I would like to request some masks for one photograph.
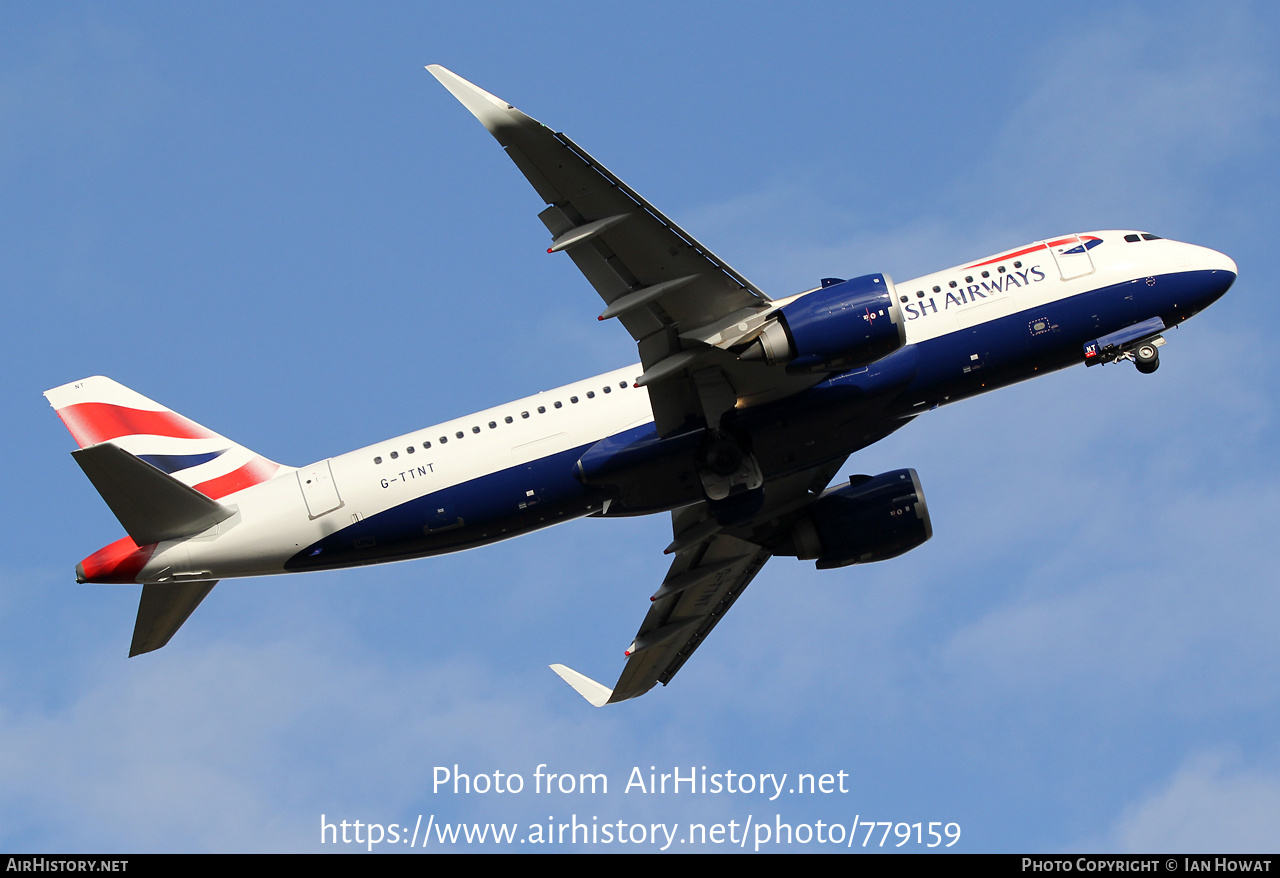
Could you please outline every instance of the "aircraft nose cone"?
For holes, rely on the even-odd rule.
[[[1194,266],[1207,274],[1202,275],[1204,280],[1198,308],[1206,307],[1223,296],[1236,280],[1238,272],[1237,264],[1228,256],[1220,252],[1206,248],[1197,248],[1199,252],[1195,254]]]
[[[1206,250],[1209,257],[1209,269],[1217,271],[1224,271],[1230,274],[1233,281],[1239,272],[1235,261],[1225,254],[1211,250]]]
[[[1212,254],[1211,270],[1224,276],[1220,295],[1226,292],[1234,282],[1239,274],[1236,262],[1225,254],[1215,251],[1208,251]]]

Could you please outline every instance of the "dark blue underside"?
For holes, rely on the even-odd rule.
[[[603,494],[588,491],[573,475],[573,466],[589,446],[584,446],[515,466],[411,500],[346,527],[299,552],[284,565],[288,571],[353,566],[460,550],[501,540],[587,514],[603,505]]]
[[[1235,278],[1227,271],[1196,271],[1136,280],[1075,296],[909,346],[865,368],[836,375],[799,395],[745,412],[732,425],[751,437],[752,449],[767,479],[806,469],[849,454],[888,435],[923,410],[1082,362],[1085,342],[1157,315],[1171,328],[1218,299]],[[486,544],[597,511],[609,499],[611,514],[640,514],[665,510],[702,499],[693,459],[701,430],[659,440],[651,425],[604,441],[610,453],[620,455],[616,478],[586,486],[573,476],[576,463],[592,446],[575,448],[420,497],[349,526],[304,549],[286,563],[287,570],[345,567],[447,552]]]

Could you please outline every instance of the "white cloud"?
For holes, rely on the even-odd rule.
[[[1018,196],[1004,201],[1014,216],[1045,212],[1072,222],[1113,227],[1160,218],[1186,224],[1194,221],[1197,201],[1210,195],[1203,188],[1204,172],[1239,155],[1262,148],[1264,127],[1279,116],[1274,100],[1277,74],[1273,51],[1260,36],[1258,24],[1246,10],[1224,13],[1216,8],[1169,16],[1163,8],[1143,14],[1129,8],[1099,27],[1053,39],[1039,56],[1047,60],[1037,86],[1005,122],[988,168],[963,189],[966,198],[989,192]]]
[[[1280,773],[1272,767],[1239,764],[1240,760],[1213,752],[1190,757],[1164,785],[1125,808],[1100,846],[1085,844],[1080,847],[1135,853],[1275,853],[1276,826],[1280,824]]]
[[[1146,498],[1142,515],[1126,516],[1124,529],[1113,528],[1106,512],[1069,542],[1051,549],[1017,577],[1013,597],[990,606],[984,617],[956,631],[943,653],[949,666],[986,698],[1016,692],[1084,696],[1114,705],[1140,700],[1146,709],[1204,718],[1224,709],[1243,709],[1272,703],[1280,652],[1265,621],[1280,614],[1271,571],[1239,547],[1265,543],[1272,522],[1280,518],[1280,493],[1274,485],[1261,487],[1244,483],[1219,491],[1196,491],[1160,486],[1128,492]],[[1124,485],[1098,483],[1096,493],[1126,493]]]
[[[598,715],[584,708],[559,717],[558,708],[574,702],[566,690],[563,703],[529,700],[519,685],[527,673],[494,680],[491,669],[466,660],[445,660],[395,669],[333,645],[335,639],[313,632],[316,642],[282,639],[256,648],[228,644],[174,651],[108,667],[86,682],[68,704],[30,706],[0,716],[0,806],[12,833],[8,847],[63,850],[276,851],[310,849],[321,812],[366,820],[402,821],[423,803],[444,817],[493,803],[430,800],[433,766],[460,764],[466,771],[519,770],[527,773],[540,762],[615,771],[616,751],[628,742],[617,716]],[[583,721],[612,732],[583,735]],[[483,819],[512,819],[490,810]],[[526,798],[516,815],[536,804]]]
[[[889,271],[902,280],[965,259],[1021,244],[1031,235],[1052,235],[1074,230],[1145,226],[1160,231],[1191,232],[1216,205],[1209,175],[1226,163],[1266,149],[1268,127],[1280,119],[1280,107],[1270,98],[1280,87],[1280,75],[1262,25],[1246,10],[1141,13],[1131,8],[1081,29],[1065,29],[1028,59],[1025,96],[1012,108],[974,122],[972,134],[989,140],[989,149],[938,193],[931,212],[907,224],[885,227],[881,205],[844,201],[850,180],[803,172],[777,178],[725,202],[696,208],[684,221],[695,234],[705,231],[724,257],[775,296],[797,292],[824,273]]]

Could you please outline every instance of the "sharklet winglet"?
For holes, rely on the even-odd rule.
[[[594,707],[601,707],[608,703],[614,691],[562,664],[552,664],[548,666]]]
[[[526,125],[537,127],[541,125],[507,102],[473,84],[440,65],[432,64],[425,68],[493,134],[505,145],[502,133],[504,129],[520,127]]]

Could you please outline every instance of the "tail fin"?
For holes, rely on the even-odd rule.
[[[272,478],[282,466],[105,377],[95,376],[46,391],[45,396],[82,449],[103,443],[109,443],[163,472],[211,499],[216,500]]]
[[[96,376],[46,391],[45,395],[80,447],[72,454],[130,535],[90,555],[76,567],[78,582],[132,582],[153,554],[158,542],[199,532],[229,517],[234,511],[217,500],[270,479],[285,468],[107,378]],[[163,647],[215,585],[209,580],[144,585],[130,651],[131,657]]]

